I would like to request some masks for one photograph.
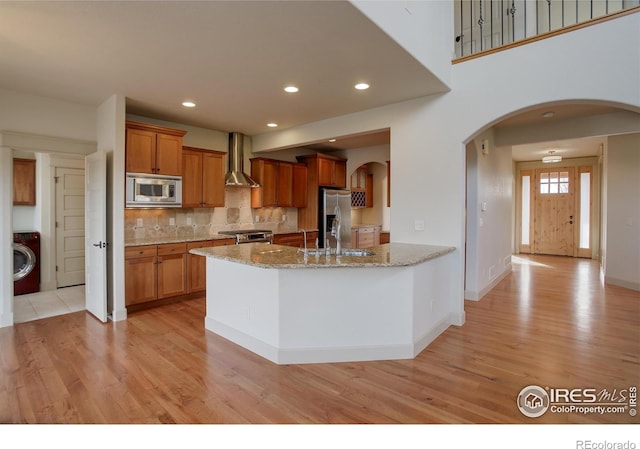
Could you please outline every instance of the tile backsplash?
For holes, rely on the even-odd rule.
[[[217,234],[220,230],[226,230],[256,228],[266,228],[270,229],[281,228],[297,229],[297,208],[267,208],[251,209],[250,188],[227,187],[225,191],[225,207],[207,208],[153,209],[125,209],[125,241],[143,239],[173,237],[183,237],[187,238]]]

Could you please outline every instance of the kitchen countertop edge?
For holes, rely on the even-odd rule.
[[[250,244],[197,249],[189,250],[193,254],[262,268],[279,269],[322,268],[362,268],[385,267],[405,267],[419,264],[455,251],[455,247],[431,245],[400,243],[391,243],[374,246],[368,249],[374,252],[374,256],[342,256],[338,258],[334,255],[329,257],[323,256],[309,256],[305,258],[303,253],[294,248],[288,246],[255,243]]]
[[[228,235],[222,235],[217,233],[215,234],[186,237],[187,236],[179,237],[162,237],[142,239],[127,240],[124,244],[125,247],[130,247],[150,245],[199,242],[201,241],[233,239],[233,237]],[[280,229],[276,230],[273,230],[274,235],[298,233],[303,233],[302,229]],[[305,229],[305,231],[310,232],[319,231],[316,229]]]

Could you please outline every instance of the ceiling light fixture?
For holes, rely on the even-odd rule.
[[[356,90],[365,90],[369,88],[370,87],[369,84],[363,83],[359,83],[354,86]]]
[[[276,123],[268,123],[267,126],[273,128],[278,127],[278,124]]]
[[[185,107],[192,108],[196,106],[196,104],[194,102],[190,101],[185,101],[181,104]]]
[[[299,90],[300,89],[295,86],[291,85],[284,87],[284,91],[290,93],[295,93],[299,91]]]
[[[548,112],[544,112],[542,115],[543,118],[550,118],[554,117],[555,113],[552,111],[546,111]]]
[[[331,143],[336,142],[336,139],[330,139],[329,142]]]
[[[562,161],[562,157],[558,155],[554,155],[555,151],[556,150],[549,150],[548,152],[548,156],[544,156],[542,159],[543,164],[544,163],[556,163]]]

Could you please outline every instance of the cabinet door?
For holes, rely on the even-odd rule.
[[[255,159],[251,161],[251,175],[261,186],[262,207],[271,207],[277,205],[277,176],[278,166],[276,161],[265,159]]]
[[[292,190],[292,206],[298,208],[303,208],[307,206],[307,167],[302,164],[293,164],[292,167],[293,171]]]
[[[125,301],[126,305],[131,305],[155,300],[157,296],[157,265],[155,256],[148,256],[139,258],[125,259]]]
[[[156,139],[156,151],[155,172],[159,174],[181,176],[182,172],[182,137],[158,133]]]
[[[346,162],[342,161],[335,161],[334,168],[334,186],[340,188],[346,188],[347,184],[346,179]]]
[[[32,159],[17,159],[13,159],[13,205],[35,205],[36,203],[35,183],[36,179],[36,161]]]
[[[187,288],[188,293],[198,292],[206,290],[206,257],[192,254],[187,254],[188,283]],[[187,247],[188,250],[199,248],[214,247],[214,241],[210,240],[211,241],[189,243]]]
[[[186,294],[186,281],[187,277],[186,268],[186,253],[161,256],[158,256],[158,299],[161,299]]]
[[[291,163],[283,162],[278,163],[277,178],[277,205],[280,207],[292,207],[293,203],[293,166]]]
[[[198,151],[183,149],[182,157],[183,163],[182,203],[182,207],[200,207],[203,202],[202,196],[203,194],[203,160],[202,153]]]
[[[365,197],[365,207],[370,208],[374,207],[373,206],[373,174],[366,174]]]
[[[211,154],[204,151],[202,154],[202,202],[204,207],[223,207],[225,204],[225,193],[224,172],[223,155],[219,154]]]
[[[367,248],[374,245],[374,240],[375,236],[373,227],[363,227],[358,229],[358,248]]]
[[[327,159],[320,158],[318,161],[318,182],[319,186],[334,186],[335,180],[334,175],[335,165],[335,161]]]
[[[156,133],[137,129],[127,129],[126,134],[126,172],[143,173],[147,173],[151,174],[155,173],[155,147]]]
[[[356,228],[352,228],[351,231],[351,248],[359,248],[358,243],[358,229]]]

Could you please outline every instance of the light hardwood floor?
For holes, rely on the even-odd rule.
[[[278,366],[203,329],[204,298],[176,303],[131,314],[125,322],[102,324],[83,311],[0,329],[0,422],[5,423],[639,423],[638,418],[625,414],[555,414],[548,412],[540,418],[525,418],[516,407],[516,397],[524,386],[621,390],[640,385],[640,292],[600,284],[598,263],[591,260],[538,256],[514,257],[513,272],[479,302],[465,302],[466,322],[463,327],[450,327],[414,360]]]

